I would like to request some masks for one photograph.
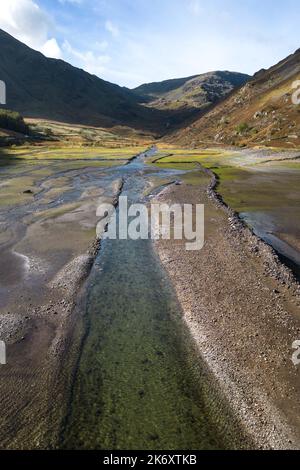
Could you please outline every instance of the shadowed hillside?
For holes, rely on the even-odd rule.
[[[72,66],[61,60],[47,58],[40,53],[31,49],[0,29],[0,78],[6,82],[7,88],[7,106],[11,109],[19,112],[26,117],[37,118],[43,118],[73,123],[102,126],[111,126],[121,124],[125,124],[137,127],[143,126],[147,128],[153,127],[154,120],[152,111],[138,104],[136,95],[129,90],[102,80],[97,77]]]
[[[145,85],[134,91],[112,84],[60,60],[46,58],[40,53],[31,49],[0,29],[0,78],[7,83],[7,104],[8,108],[19,112],[27,118],[43,119],[68,123],[110,128],[117,126],[125,126],[162,136],[168,131],[180,128],[195,120],[201,111],[227,94],[235,87],[249,79],[245,75],[226,72],[211,73],[186,79],[172,80],[153,85]],[[155,89],[159,92],[154,101],[147,94]],[[161,89],[166,92],[165,98],[161,94]],[[152,100],[152,104],[143,104]]]

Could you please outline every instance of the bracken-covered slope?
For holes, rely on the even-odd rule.
[[[300,77],[300,49],[296,52],[268,70],[262,70],[255,74],[252,80],[239,89],[232,92],[230,96],[215,106],[191,125],[169,136],[168,140],[177,144],[193,146],[199,146],[213,143],[218,144],[245,145],[262,145],[293,148],[300,146],[300,105],[294,104],[292,98],[296,90],[292,87]]]
[[[31,49],[5,32],[0,29],[0,79],[6,82],[7,90],[7,108],[19,112],[26,117],[51,119],[65,122],[101,126],[111,126],[121,124],[136,127],[144,126],[149,128],[154,121],[153,111],[138,104],[138,100],[135,94],[129,90],[110,83],[73,66],[61,60],[47,58],[40,53]]]
[[[145,84],[140,86],[133,91],[143,97],[146,102],[151,106],[162,110],[171,109],[204,109],[208,107],[212,104],[227,96],[232,90],[246,83],[250,78],[250,76],[236,72],[220,71],[216,71],[190,77],[177,79],[168,80],[160,82]]]

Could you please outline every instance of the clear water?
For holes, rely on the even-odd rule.
[[[168,280],[153,250],[151,241],[105,240],[91,275],[87,304],[86,323],[87,334],[82,350],[71,398],[68,416],[62,433],[61,448],[73,449],[217,449],[226,447],[224,436],[220,435],[206,403],[206,393],[203,388],[206,378],[183,322],[181,311]],[[123,192],[132,201],[142,200],[149,179],[157,169],[149,170],[142,160],[136,160],[124,169],[125,184]],[[161,176],[173,179],[179,173],[165,170]]]

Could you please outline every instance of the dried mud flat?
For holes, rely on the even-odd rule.
[[[102,167],[94,168],[87,164],[82,168],[66,171],[63,162],[57,173],[43,176],[33,187],[32,194],[23,206],[13,205],[1,210],[1,222],[3,238],[0,251],[2,262],[0,269],[1,280],[0,311],[0,337],[7,345],[7,365],[0,367],[0,398],[1,402],[0,433],[0,447],[4,449],[30,449],[55,447],[58,438],[61,421],[66,413],[67,402],[66,397],[70,389],[70,383],[82,337],[82,304],[85,283],[99,247],[95,229],[97,223],[96,210],[101,202],[115,203],[122,185],[122,179],[112,175],[107,175]]]
[[[216,384],[249,438],[250,448],[265,449],[300,449],[300,369],[292,364],[292,343],[300,337],[300,288],[290,271],[281,264],[273,250],[244,226],[235,213],[225,206],[214,191],[215,181],[211,173],[208,179],[204,178],[200,187],[187,183],[167,188],[155,199],[159,202],[205,204],[205,244],[203,249],[197,252],[185,250],[184,241],[156,241],[156,248],[163,264],[172,281],[184,313],[184,319],[195,341],[201,357],[216,380]]]

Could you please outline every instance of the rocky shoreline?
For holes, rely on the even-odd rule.
[[[185,251],[183,242],[156,241],[156,250],[174,286],[184,313],[184,319],[198,348],[201,357],[216,380],[234,414],[249,437],[250,448],[269,449],[296,449],[300,448],[299,398],[300,372],[292,363],[292,344],[300,335],[300,289],[298,283],[289,269],[281,263],[273,249],[253,234],[233,210],[226,205],[216,191],[217,178],[207,169],[210,180],[202,183],[201,188],[186,184],[166,188],[157,198],[158,202],[179,203],[204,203],[206,210],[206,241],[202,251],[191,254]],[[232,442],[233,449],[240,445]]]
[[[280,282],[289,286],[289,288],[296,290],[300,296],[300,285],[291,270],[281,262],[277,254],[273,248],[256,235],[250,227],[246,225],[244,221],[239,216],[239,214],[226,204],[222,197],[217,190],[218,180],[215,174],[210,169],[205,169],[206,173],[211,176],[211,181],[207,189],[208,196],[215,202],[216,206],[221,208],[227,214],[231,229],[246,239],[251,251],[261,258],[266,268],[266,272]]]

